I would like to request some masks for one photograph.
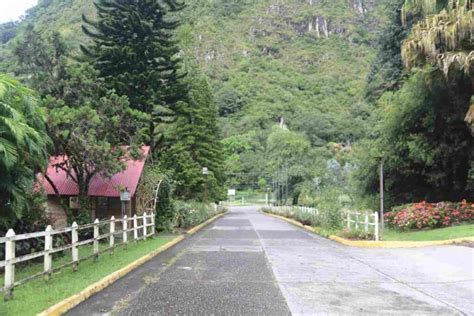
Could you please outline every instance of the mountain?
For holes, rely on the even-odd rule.
[[[228,172],[241,175],[235,184],[256,183],[258,178],[270,178],[266,160],[267,139],[277,121],[283,119],[290,130],[298,133],[308,140],[313,148],[325,148],[332,143],[344,144],[345,148],[365,134],[365,119],[371,107],[365,101],[363,93],[367,75],[376,53],[376,38],[386,21],[385,12],[389,0],[209,0],[188,0],[186,9],[181,13],[182,25],[177,35],[183,48],[183,53],[196,58],[211,84],[221,115],[220,119],[228,160]],[[15,68],[11,52],[16,41],[21,38],[23,30],[28,22],[45,35],[56,31],[62,33],[72,51],[78,51],[79,44],[87,40],[81,30],[81,13],[94,18],[95,11],[91,0],[40,0],[38,4],[27,12],[27,16],[19,25],[14,37],[0,47],[0,70],[10,71]]]

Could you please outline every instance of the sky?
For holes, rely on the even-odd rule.
[[[38,0],[0,0],[0,23],[8,22],[17,20],[21,15],[24,15],[25,11],[35,5],[36,5]]]

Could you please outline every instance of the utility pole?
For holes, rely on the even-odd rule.
[[[383,241],[384,231],[384,159],[382,156],[380,164],[380,203],[381,221],[381,238]]]
[[[378,156],[380,157],[376,157],[376,158],[379,163],[379,187],[380,207],[380,217],[381,229],[380,240],[383,240],[384,232],[384,157],[382,156]]]
[[[285,164],[285,205],[287,205],[288,199],[288,166],[289,165]]]

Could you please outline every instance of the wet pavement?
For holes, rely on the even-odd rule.
[[[278,219],[259,213],[256,207],[233,207],[229,213],[201,231],[160,255],[71,310],[68,315],[287,315],[417,314],[430,314],[451,315],[474,314],[474,249],[460,246],[447,246],[405,249],[370,249],[350,248],[307,232]]]

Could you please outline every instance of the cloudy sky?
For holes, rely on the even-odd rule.
[[[0,0],[0,23],[17,20],[20,16],[24,14],[26,10],[37,4],[37,0]]]

